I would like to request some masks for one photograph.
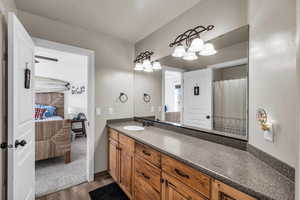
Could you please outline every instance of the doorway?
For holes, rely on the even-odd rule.
[[[85,171],[84,176],[79,179],[74,179],[78,182],[83,180],[89,182],[94,180],[94,153],[95,131],[94,114],[95,106],[94,75],[95,69],[94,52],[90,50],[80,48],[68,45],[58,43],[36,38],[33,39],[37,50],[46,49],[51,52],[63,52],[70,57],[73,63],[77,54],[77,61],[71,65],[75,66],[77,62],[82,62],[82,65],[86,64],[86,73],[81,69],[76,78],[74,77],[70,79],[66,80],[68,89],[66,97],[67,101],[64,102],[64,106],[66,111],[65,117],[72,120],[70,125],[74,149],[75,157],[77,156],[77,162],[82,163],[83,156],[85,167],[77,167],[76,169],[80,171]],[[83,132],[73,133],[80,128],[85,128],[85,135],[77,138],[77,135]],[[81,118],[86,118],[84,123],[80,123]],[[62,79],[64,75],[58,75],[58,79]],[[67,184],[73,181],[68,181],[64,187],[71,186]],[[78,116],[79,113],[83,113],[85,116]],[[73,120],[77,117],[78,123]],[[60,69],[58,74],[63,74]],[[67,177],[74,180],[73,176]],[[84,74],[84,78],[79,78]],[[86,83],[83,83],[85,79]],[[72,162],[72,155],[71,160]]]
[[[35,61],[40,62],[34,57],[36,48],[44,48],[86,56],[87,64],[87,84],[85,92],[87,97],[86,104],[86,141],[88,145],[86,145],[85,180],[90,181],[94,181],[94,165],[95,119],[95,90],[95,63],[94,52],[89,50],[35,38],[32,39],[14,13],[9,13],[8,16],[8,98],[8,121],[7,125],[8,133],[7,142],[8,140],[7,173],[8,199],[15,200],[26,197],[26,199],[34,199],[35,193],[35,160],[36,156],[35,149],[36,145],[35,128],[35,115],[41,112],[35,112],[35,77]],[[59,148],[53,153],[63,154],[65,162],[72,161],[72,155],[69,148],[63,143],[58,142],[65,140],[64,128],[69,127],[64,125],[53,127],[57,128],[61,128],[61,133],[55,138],[59,145],[65,148]],[[64,118],[64,100],[62,104],[62,94],[55,91],[50,91],[57,94],[52,95],[50,99],[57,97],[58,101],[53,101],[57,107],[57,114]],[[46,98],[42,95],[39,100]],[[65,83],[59,79],[58,83]],[[46,142],[40,146],[47,146]],[[48,155],[42,154],[40,158]],[[50,127],[42,127],[47,130]],[[63,84],[68,88],[70,85]],[[43,148],[48,149],[48,147]]]
[[[166,121],[176,123],[181,123],[182,121],[182,111],[183,89],[183,83],[182,72],[177,70],[173,70],[169,68],[164,71],[163,82],[164,88],[163,88],[164,112],[163,111],[164,116],[162,118]]]
[[[88,100],[87,96],[88,84],[88,56],[42,47],[36,46],[34,54],[35,64],[34,76],[35,84],[34,88],[35,98],[35,169],[35,193],[37,197],[43,196],[87,181],[87,145],[87,132],[88,120],[87,116],[88,112]]]

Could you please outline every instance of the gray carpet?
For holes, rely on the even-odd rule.
[[[86,138],[82,137],[83,138],[78,138],[72,142],[71,150],[72,148],[72,162],[68,164],[64,164],[64,157],[50,159],[36,162],[35,178],[36,180],[36,197],[38,197],[64,189],[68,188],[72,186],[77,185],[86,181]]]

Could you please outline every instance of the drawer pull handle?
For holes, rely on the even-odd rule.
[[[169,185],[175,188],[176,188],[176,186],[170,182],[168,181],[166,181],[166,184],[168,188],[169,186]]]
[[[143,173],[142,172],[142,176],[147,179],[148,179],[149,181],[150,177]]]
[[[151,153],[148,152],[144,150],[142,152],[147,156],[151,156]]]
[[[137,170],[136,171],[137,173],[144,177],[144,178],[149,180],[151,178],[148,176],[144,173]]]
[[[179,169],[175,168],[174,170],[179,176],[189,179],[189,175],[186,174],[180,171]]]

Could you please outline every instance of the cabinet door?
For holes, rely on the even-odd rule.
[[[133,154],[128,151],[127,150],[122,148],[122,146],[120,146],[120,178],[119,182],[122,188],[127,195],[130,196],[132,195],[133,174]]]
[[[119,166],[118,157],[119,159],[118,152],[118,143],[115,141],[111,139],[109,139],[109,170],[108,170],[113,179],[117,182],[118,182],[119,178]]]
[[[235,189],[223,183],[216,180],[215,180],[213,181],[212,182],[212,200],[256,200],[256,199],[250,196]]]
[[[162,200],[205,200],[206,198],[201,194],[197,192],[191,188],[187,186],[177,179],[165,173],[163,173],[162,193]]]
[[[165,200],[189,200],[189,199],[185,197],[176,191],[176,189],[171,186],[169,188],[168,186],[165,194],[166,196]]]

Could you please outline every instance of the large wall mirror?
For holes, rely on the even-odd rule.
[[[162,69],[153,72],[135,71],[135,98],[134,113],[136,117],[145,118],[151,117],[156,120],[167,123],[205,131],[214,134],[219,134],[244,140],[248,140],[248,62],[249,40],[249,27],[245,26],[208,41],[213,44],[218,53],[208,56],[202,56],[198,55],[198,59],[191,61],[169,55],[160,59]]]

